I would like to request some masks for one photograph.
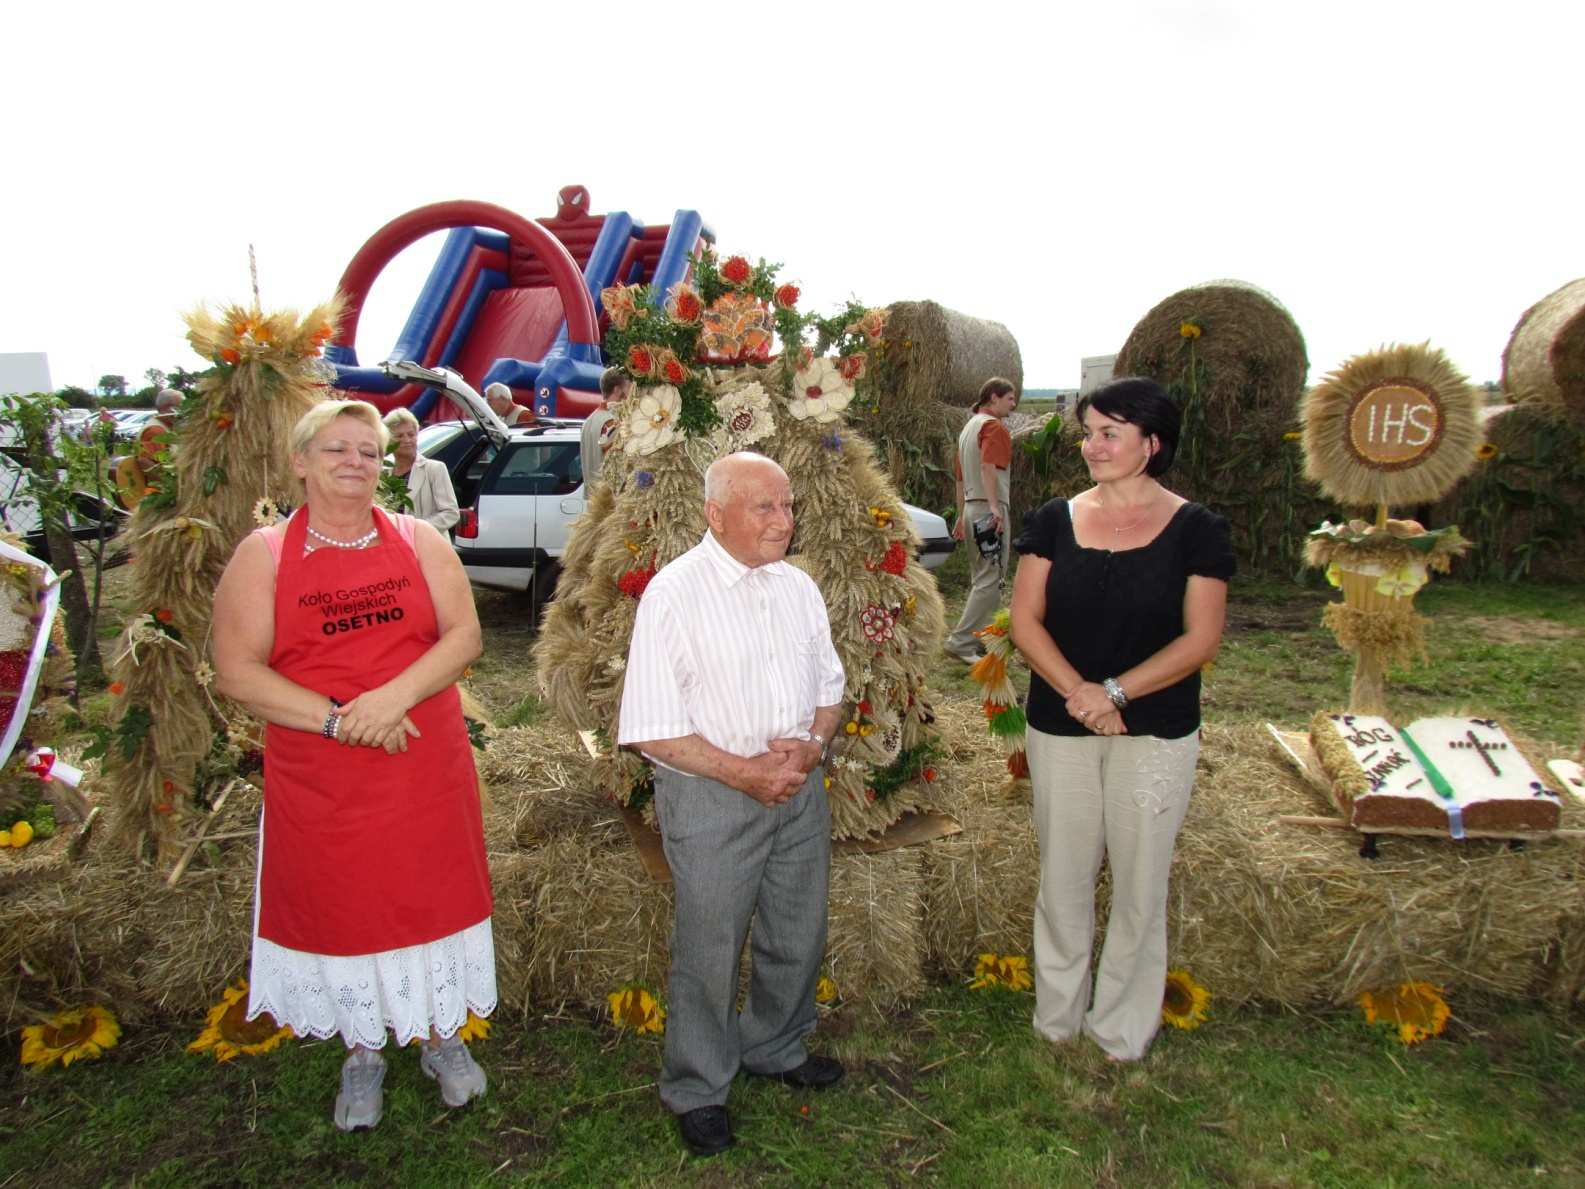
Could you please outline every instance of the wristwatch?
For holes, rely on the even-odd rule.
[[[822,736],[817,733],[811,732],[810,738],[820,746],[820,759],[822,763],[826,760],[829,748],[829,742]]]
[[[1115,677],[1108,677],[1102,683],[1103,689],[1117,710],[1125,709],[1129,703],[1129,699]]]

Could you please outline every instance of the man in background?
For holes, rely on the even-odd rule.
[[[515,402],[510,387],[504,383],[497,381],[487,386],[484,394],[490,407],[508,428],[533,426],[538,420],[532,410]]]
[[[621,368],[613,366],[605,369],[600,378],[602,405],[585,419],[580,435],[580,453],[584,486],[586,494],[599,477],[604,455],[610,446],[616,423],[613,408],[628,396],[632,382]]]
[[[970,665],[984,652],[975,633],[990,623],[1000,603],[1008,556],[1008,520],[1012,439],[1004,421],[1018,406],[1018,395],[1011,381],[994,376],[983,384],[972,414],[959,435],[955,467],[957,514],[952,531],[955,539],[968,541],[972,550],[971,588],[959,622],[944,644],[946,653]],[[974,524],[988,517],[998,540],[1000,549],[988,557],[975,540]]]

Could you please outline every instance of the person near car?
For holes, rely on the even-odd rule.
[[[717,460],[705,471],[704,508],[708,529],[698,545],[658,570],[639,601],[626,664],[618,741],[655,761],[654,806],[673,882],[675,906],[660,1098],[677,1117],[682,1139],[697,1155],[713,1155],[734,1143],[725,1099],[739,1069],[805,1089],[830,1086],[844,1074],[839,1061],[807,1052],[803,1041],[816,1025],[815,987],[826,940],[830,851],[830,809],[823,781],[823,756],[839,717],[845,681],[820,590],[808,575],[783,560],[794,529],[790,480],[778,464],[759,454],[736,453]],[[740,955],[752,920],[752,976],[742,1012],[736,1002]]]
[[[584,487],[588,491],[599,477],[604,455],[610,446],[616,424],[613,408],[628,396],[631,384],[629,377],[621,368],[613,366],[605,369],[600,378],[601,405],[584,420],[580,435],[580,456]]]
[[[155,397],[155,413],[138,435],[138,447],[137,462],[146,479],[151,479],[161,468],[159,454],[165,445],[168,434],[175,427],[177,413],[182,400],[182,394],[174,389],[163,389]]]
[[[503,382],[496,381],[488,385],[484,394],[490,407],[508,428],[533,426],[537,419],[532,409],[518,404],[514,400],[511,388]]]
[[[1055,1043],[1086,1033],[1114,1062],[1142,1058],[1160,1025],[1167,966],[1168,882],[1175,840],[1188,808],[1199,748],[1201,668],[1215,657],[1223,631],[1228,583],[1235,565],[1228,520],[1171,492],[1159,480],[1172,463],[1182,426],[1179,407],[1154,380],[1122,377],[1079,399],[1075,411],[1084,433],[1081,451],[1095,486],[1069,499],[1053,499],[1029,517],[1014,544],[1020,555],[1011,606],[1012,638],[1031,668],[1027,746],[1041,868],[1033,932],[1034,1029]],[[1104,855],[1111,873],[1111,913],[1091,993],[1095,882]]]
[[[443,462],[423,457],[418,452],[419,425],[416,416],[405,408],[395,408],[387,414],[384,421],[394,447],[392,474],[405,485],[412,503],[412,514],[419,519],[425,520],[441,532],[448,532],[460,520],[460,512],[450,476]]]
[[[245,536],[221,577],[213,605],[216,686],[266,723],[264,798],[247,1018],[267,1013],[300,1035],[339,1036],[348,1050],[333,1118],[341,1130],[374,1126],[383,1111],[383,1048],[391,1031],[399,1046],[421,1038],[420,1067],[454,1108],[485,1092],[486,1080],[458,1034],[471,1012],[486,1016],[497,1003],[491,923],[492,896],[483,838],[479,789],[456,681],[481,651],[481,633],[467,578],[450,543],[426,521],[386,514],[373,504],[388,434],[376,408],[362,401],[322,401],[301,418],[291,434],[290,459],[304,501],[288,521]]]
[[[955,463],[955,482],[957,510],[952,536],[971,545],[971,588],[960,619],[943,646],[949,655],[972,664],[982,652],[976,633],[988,625],[998,609],[1007,571],[1012,440],[1004,421],[1018,406],[1017,388],[1005,378],[992,377],[983,384],[971,415],[959,435]],[[974,524],[989,516],[1000,546],[995,554],[988,556],[975,546]]]

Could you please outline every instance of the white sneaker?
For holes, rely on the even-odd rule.
[[[334,1121],[337,1128],[343,1131],[374,1127],[380,1120],[383,1110],[383,1081],[386,1065],[379,1051],[359,1048],[347,1057],[342,1066],[340,1091],[335,1102]]]
[[[422,1045],[420,1062],[423,1073],[439,1082],[443,1100],[448,1107],[460,1107],[485,1093],[487,1082],[485,1073],[472,1057],[466,1044],[456,1035],[441,1041],[438,1048],[426,1043]]]

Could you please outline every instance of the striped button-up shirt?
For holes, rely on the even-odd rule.
[[[622,745],[697,735],[724,751],[747,759],[764,753],[775,738],[807,738],[817,707],[840,704],[846,678],[832,643],[826,606],[818,587],[807,574],[783,561],[750,568],[735,560],[707,530],[701,543],[660,570],[647,586],[639,604],[628,655],[617,740]]]

